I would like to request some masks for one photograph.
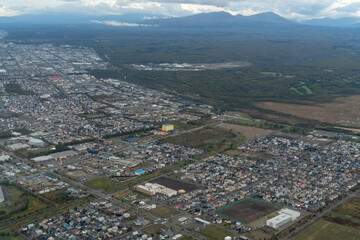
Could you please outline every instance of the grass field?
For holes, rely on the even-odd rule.
[[[4,221],[3,220],[7,221],[22,217],[46,208],[48,206],[47,204],[32,196],[25,193],[25,192],[18,188],[14,186],[8,186],[7,189],[9,193],[11,201],[11,204],[0,207],[0,212],[2,213],[0,216],[0,221]]]
[[[232,236],[232,233],[226,230],[221,228],[214,225],[212,225],[205,228],[200,231],[201,234],[215,240],[222,240],[227,236]]]
[[[218,126],[225,129],[232,130],[241,134],[247,138],[249,140],[262,137],[270,134],[274,132],[271,130],[269,130],[258,128],[246,126],[237,125],[237,124],[222,123],[218,125]]]
[[[245,141],[245,138],[240,134],[226,129],[215,127],[207,127],[191,132],[182,134],[172,137],[165,138],[160,141],[166,142],[178,145],[181,145],[190,147],[203,149],[207,153],[216,154],[232,148],[235,146],[239,145]]]
[[[360,230],[360,197],[356,197],[351,199],[347,202],[343,204],[325,216],[324,218],[328,221],[342,225],[356,228]]]
[[[103,190],[109,193],[111,193],[117,191],[117,187],[119,186],[119,183],[115,181],[106,178],[98,177],[100,178],[93,179],[89,181],[86,182],[85,185],[92,188],[100,190]]]
[[[167,229],[167,227],[163,225],[159,224],[155,224],[157,225],[152,225],[147,227],[142,230],[144,232],[149,235],[154,234],[156,234],[160,232],[162,228],[163,229]]]
[[[177,214],[177,211],[174,209],[164,206],[159,206],[154,209],[150,210],[150,212],[157,216],[166,218],[171,216]]]
[[[50,192],[43,194],[44,197],[56,203],[61,204],[75,199],[64,192],[68,191],[67,190],[67,188],[62,188],[64,189],[61,189]]]
[[[294,236],[291,240],[347,240],[358,240],[360,235],[360,230],[346,226],[341,225],[324,220],[320,220],[305,229],[298,234]]]

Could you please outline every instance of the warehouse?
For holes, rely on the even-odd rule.
[[[43,141],[39,139],[34,138],[30,138],[28,142],[28,146],[29,145],[32,147],[43,147],[45,145],[44,141]]]
[[[3,203],[5,200],[4,194],[1,185],[0,187],[0,203]]]
[[[286,208],[279,211],[280,215],[281,213],[286,214],[290,216],[291,216],[292,221],[295,221],[299,216],[300,218],[300,212],[296,211]]]
[[[66,158],[69,157],[79,154],[77,152],[70,150],[66,151],[64,151],[56,153],[51,154],[48,156],[51,156],[57,160],[61,160]]]

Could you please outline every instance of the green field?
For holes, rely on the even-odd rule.
[[[291,240],[347,240],[358,240],[360,235],[360,230],[350,227],[341,225],[324,220],[320,220],[305,229],[298,234],[294,236]]]
[[[85,185],[94,189],[101,190],[103,190],[110,193],[113,192],[114,192],[118,189],[115,188],[119,187],[119,183],[115,181],[106,178],[100,177],[99,178],[93,179],[86,182]]]
[[[235,145],[237,146],[244,142],[245,138],[241,134],[228,130],[216,127],[207,127],[191,132],[181,134],[174,137],[170,137],[162,139],[161,142],[166,142],[178,145],[181,145],[190,147],[203,149],[206,153],[213,154],[222,152],[226,150],[232,149]]]
[[[37,198],[26,193],[20,189],[14,186],[6,186],[9,193],[11,201],[11,204],[0,207],[0,221],[7,221],[22,217],[33,213],[41,210],[47,207],[48,205]]]
[[[167,227],[163,225],[159,224],[155,224],[157,225],[152,225],[147,227],[142,230],[144,232],[149,235],[156,234],[160,233],[161,229],[167,229]]]
[[[68,202],[72,200],[74,200],[74,198],[70,196],[71,195],[65,193],[67,190],[67,188],[62,188],[64,189],[61,189],[50,192],[43,194],[44,197],[58,204],[60,204]]]
[[[165,206],[159,206],[154,209],[150,210],[151,213],[157,216],[165,218],[169,217],[178,213],[176,210]]]
[[[325,216],[324,218],[328,221],[342,225],[356,228],[360,230],[360,197],[356,197],[351,199],[347,202],[343,204]]]
[[[200,233],[203,234],[203,235],[215,240],[223,240],[226,236],[230,236],[234,235],[230,232],[226,230],[221,228],[214,225],[211,225],[201,230]]]

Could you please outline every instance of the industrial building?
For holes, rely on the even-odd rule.
[[[288,209],[283,209],[279,211],[279,215],[267,220],[266,225],[273,228],[277,229],[287,223],[294,221],[300,216],[300,212]]]
[[[278,215],[277,216],[272,218],[268,220],[267,219],[266,225],[268,226],[276,229],[282,226],[287,223],[292,221],[292,219],[290,215],[284,214],[283,213]]]
[[[162,131],[165,132],[169,132],[174,130],[174,125],[172,124],[163,124],[162,127]]]
[[[3,203],[5,200],[4,194],[1,185],[0,187],[0,203]]]
[[[45,145],[44,141],[43,141],[39,139],[34,138],[30,138],[28,142],[28,146],[29,145],[32,147],[43,147]]]
[[[145,183],[145,185],[138,185],[134,188],[138,191],[146,195],[148,195],[152,196],[158,193],[161,194],[165,195],[169,197],[175,196],[177,195],[177,191],[166,187],[162,185],[155,183]]]

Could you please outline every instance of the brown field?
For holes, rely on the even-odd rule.
[[[265,202],[249,198],[229,206],[216,211],[216,213],[226,217],[243,223],[248,224],[277,211],[281,209],[281,207]]]
[[[346,126],[360,127],[360,117],[359,113],[360,107],[359,103],[360,101],[360,95],[353,96],[347,97],[342,97],[336,98],[333,102],[329,103],[322,103],[310,105],[310,102],[309,105],[291,104],[286,103],[266,102],[260,103],[256,106],[266,109],[274,110],[275,111],[288,114],[307,119],[316,120],[321,122],[325,122],[333,124],[340,124]]]
[[[275,131],[269,130],[268,130],[252,127],[238,125],[236,124],[222,123],[216,126],[234,131],[240,133],[248,139],[250,140],[268,135],[274,132]]]

